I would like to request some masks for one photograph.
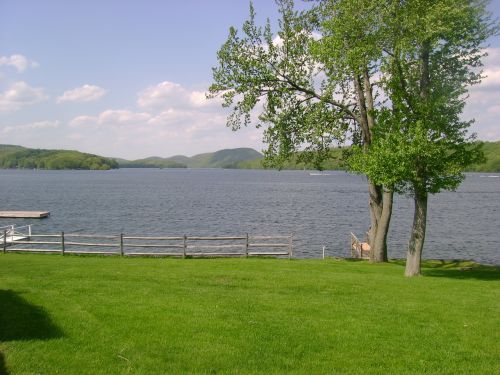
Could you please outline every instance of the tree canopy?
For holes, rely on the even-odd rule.
[[[300,159],[316,158],[319,162],[328,155],[330,147],[337,141],[344,142],[346,131],[356,118],[352,103],[342,94],[337,99],[334,95],[345,88],[325,77],[310,49],[316,35],[314,31],[315,23],[305,14],[300,14],[294,10],[292,0],[281,0],[277,2],[281,16],[278,33],[273,34],[269,21],[264,27],[256,26],[254,7],[250,4],[250,17],[243,25],[241,37],[236,28],[231,27],[228,39],[217,53],[219,65],[213,69],[214,82],[209,89],[209,97],[222,96],[224,107],[230,107],[232,111],[228,118],[227,125],[236,130],[251,123],[253,117],[257,127],[264,127],[264,140],[268,146],[265,154],[268,165],[279,166],[297,151],[302,151]]]

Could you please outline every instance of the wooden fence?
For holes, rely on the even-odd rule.
[[[70,234],[62,232],[58,234],[30,234],[20,238],[9,240],[9,233],[5,230],[0,236],[2,240],[3,252],[58,253],[63,255],[68,254],[97,254],[101,255],[175,257],[241,257],[264,256],[293,256],[293,234],[287,235],[255,236],[257,235],[231,236],[139,236],[83,234],[78,233]]]

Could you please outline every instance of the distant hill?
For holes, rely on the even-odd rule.
[[[67,150],[56,150],[34,149],[11,145],[0,145],[0,168],[9,169],[49,169],[53,170],[66,169],[99,170],[106,170],[118,168],[118,163],[112,159],[90,154]]]
[[[130,161],[122,159],[115,159],[121,168],[149,168],[153,167],[158,168],[240,168],[240,163],[251,161],[259,161],[263,158],[262,154],[250,148],[237,148],[235,149],[226,149],[210,153],[204,153],[189,157],[182,155],[178,155],[168,158],[152,157]]]
[[[186,156],[182,155],[177,155],[167,158],[167,160],[175,161],[175,162],[186,165],[187,166],[190,161],[190,158]]]
[[[238,148],[234,149],[226,149],[210,153],[199,154],[191,157],[187,164],[190,168],[238,168],[241,162],[259,160],[263,159],[263,155],[255,150],[250,148]]]
[[[140,159],[131,161],[123,159],[117,159],[119,158],[114,159],[118,164],[120,168],[186,168],[187,166],[186,164],[178,162],[169,158],[153,157],[147,157],[149,158]]]
[[[27,149],[23,147],[22,146],[12,145],[6,145],[0,144],[0,153],[6,153],[18,151],[23,150]]]
[[[108,158],[76,151],[32,149],[14,145],[0,145],[0,168],[73,169],[82,169],[103,170],[115,168],[224,168],[251,169],[263,169],[263,155],[255,150],[250,148],[225,149],[210,153],[199,154],[191,157],[180,155],[164,158],[155,156],[131,161],[118,158]],[[483,149],[487,162],[477,165],[471,166],[467,172],[500,172],[500,141],[495,142],[483,142]],[[343,152],[349,147],[342,149],[332,149],[331,158],[321,163],[321,169],[330,170],[344,170]],[[282,165],[282,169],[318,169],[311,163],[298,162],[296,157]]]

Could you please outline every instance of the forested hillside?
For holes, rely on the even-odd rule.
[[[13,168],[24,169],[49,169],[53,170],[64,169],[103,170],[118,168],[118,163],[111,159],[91,154],[83,153],[77,151],[63,150],[55,150],[31,149],[18,146],[4,145],[0,145],[0,168],[9,169]]]
[[[263,157],[260,153],[250,148],[237,148],[235,149],[227,149],[221,150],[211,153],[205,153],[196,155],[189,157],[182,155],[178,155],[166,158],[156,157],[152,157],[130,161],[122,159],[115,159],[121,168],[149,168],[153,167],[160,168],[240,168],[240,163],[245,162],[249,162],[258,164]]]
[[[105,170],[117,168],[225,168],[248,169],[264,169],[263,155],[255,150],[250,148],[225,149],[210,153],[199,154],[191,157],[180,155],[166,158],[158,157],[150,157],[131,161],[117,158],[108,158],[76,151],[33,149],[12,145],[0,145],[0,168],[8,169],[12,168],[39,169],[76,169]],[[484,163],[473,166],[466,171],[471,172],[500,172],[500,141],[495,142],[483,142],[483,149],[486,160]],[[332,149],[330,158],[321,163],[320,169],[327,170],[345,170],[344,153],[350,149],[348,147]],[[311,162],[307,163],[301,162],[296,157],[282,165],[282,169],[305,169],[310,170],[319,169]]]
[[[475,172],[500,172],[500,140],[495,142],[483,142],[483,150],[486,160],[486,162],[476,165],[472,166],[468,171]]]
[[[474,165],[467,169],[467,172],[476,172],[493,173],[500,172],[500,141],[494,142],[482,142],[483,146],[483,150],[486,161],[480,164]],[[331,157],[320,164],[322,170],[345,170],[346,166],[343,153],[349,151],[349,147],[340,149],[338,148],[331,150]],[[308,163],[298,162],[296,157],[282,165],[282,169],[306,169],[311,170],[318,168],[312,163]],[[264,168],[263,161],[262,159],[257,159],[238,163],[238,168],[259,169]]]

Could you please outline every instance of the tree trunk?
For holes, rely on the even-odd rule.
[[[363,147],[366,152],[371,144],[371,131],[369,127],[368,113],[367,111],[365,93],[362,86],[361,79],[356,73],[354,76],[354,85],[356,93],[357,102],[359,107],[360,115],[360,119],[359,124],[362,130],[363,143]]]
[[[383,205],[381,214],[378,221],[377,229],[373,244],[370,244],[371,248],[371,256],[370,258],[371,262],[387,262],[388,258],[387,253],[387,236],[389,228],[390,221],[392,213],[393,195],[393,191],[390,189],[384,189],[383,194]]]
[[[405,276],[411,277],[421,275],[421,259],[423,247],[425,239],[426,230],[427,212],[428,194],[426,190],[424,167],[417,158],[416,162],[417,176],[417,180],[413,182],[414,199],[415,207],[413,225],[408,246],[407,257],[405,272]],[[429,98],[430,74],[430,69],[429,65],[430,59],[430,42],[426,39],[422,44],[420,50],[420,97],[426,105]],[[419,116],[424,118],[428,108],[424,108],[426,111]]]
[[[382,190],[381,186],[376,184],[368,178],[369,201],[370,217],[370,226],[367,239],[370,246],[373,244],[375,239],[379,220],[382,213],[383,201]]]
[[[370,217],[371,223],[367,240],[371,248],[370,257],[371,262],[382,262],[387,261],[387,236],[392,209],[392,192],[386,198],[382,185],[377,185],[368,178]],[[363,71],[362,78],[359,74],[354,74],[354,85],[360,112],[360,125],[362,130],[364,151],[368,153],[372,138],[372,132],[375,122],[373,115],[374,107],[374,102],[368,68]]]
[[[371,133],[374,127],[375,123],[374,115],[373,111],[375,110],[374,101],[368,68],[363,71],[363,76],[364,94],[366,106],[366,112],[368,129],[370,133],[370,139],[371,137]]]
[[[412,229],[408,247],[405,272],[405,276],[417,276],[421,274],[421,259],[426,231],[427,207],[428,197],[427,192],[416,190],[414,199],[415,207],[414,217]]]
[[[393,192],[389,190],[385,191],[381,185],[376,185],[368,178],[369,194],[369,201],[371,224],[369,231],[367,232],[368,242],[371,248],[370,257],[371,262],[383,262],[387,261],[387,236],[392,212]]]

